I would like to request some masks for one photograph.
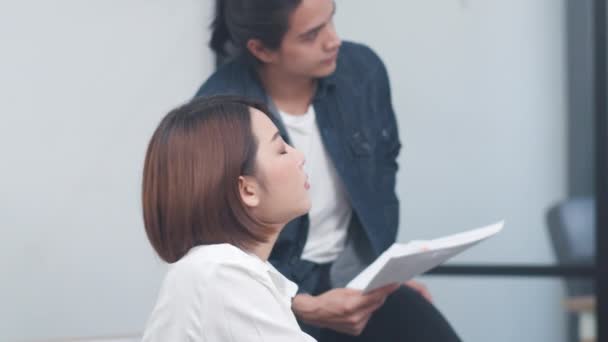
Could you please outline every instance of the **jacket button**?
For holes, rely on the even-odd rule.
[[[388,139],[389,137],[389,133],[387,129],[382,129],[381,134],[384,139]]]

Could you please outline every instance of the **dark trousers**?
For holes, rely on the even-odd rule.
[[[353,336],[339,333],[329,329],[320,329],[303,325],[302,328],[321,342],[428,342],[456,342],[460,340],[453,328],[433,304],[428,301],[414,290],[406,286],[402,286],[387,298],[383,306],[374,313],[360,336]],[[321,265],[315,271],[319,286],[315,294],[319,294],[330,289],[328,273],[329,269],[328,265]]]

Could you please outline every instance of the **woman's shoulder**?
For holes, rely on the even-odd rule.
[[[182,335],[186,330],[197,336],[221,336],[232,323],[224,321],[225,314],[236,314],[251,315],[249,311],[259,305],[248,305],[249,302],[265,298],[266,290],[256,273],[256,261],[252,256],[229,244],[195,246],[181,259],[170,265],[158,295],[157,303],[149,319],[145,335],[148,339],[156,338],[163,341],[174,340],[184,340]]]
[[[249,275],[263,275],[266,267],[262,261],[238,248],[230,244],[215,244],[213,245],[203,245],[192,248],[185,256],[170,266],[167,276],[173,278],[194,278],[200,281],[212,278],[218,281],[230,276]]]

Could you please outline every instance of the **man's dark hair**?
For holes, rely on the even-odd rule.
[[[212,32],[210,46],[220,58],[228,55],[227,46],[231,47],[239,53],[243,52],[251,56],[246,47],[247,43],[250,39],[259,39],[264,46],[270,49],[276,49],[280,47],[283,38],[289,27],[289,18],[292,13],[300,4],[302,0],[216,0],[216,14],[211,26]]]

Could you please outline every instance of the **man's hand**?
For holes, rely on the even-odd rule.
[[[432,297],[426,286],[423,284],[412,280],[405,282],[404,285],[408,286],[416,291],[431,303],[433,302]]]
[[[297,317],[306,323],[325,328],[329,328],[344,333],[357,336],[362,332],[374,311],[381,307],[386,299],[386,297],[399,288],[400,284],[392,284],[374,290],[365,294],[361,291],[357,290],[343,288],[333,289],[317,296],[313,296],[306,294],[297,295],[294,299],[292,304],[292,308]]]

